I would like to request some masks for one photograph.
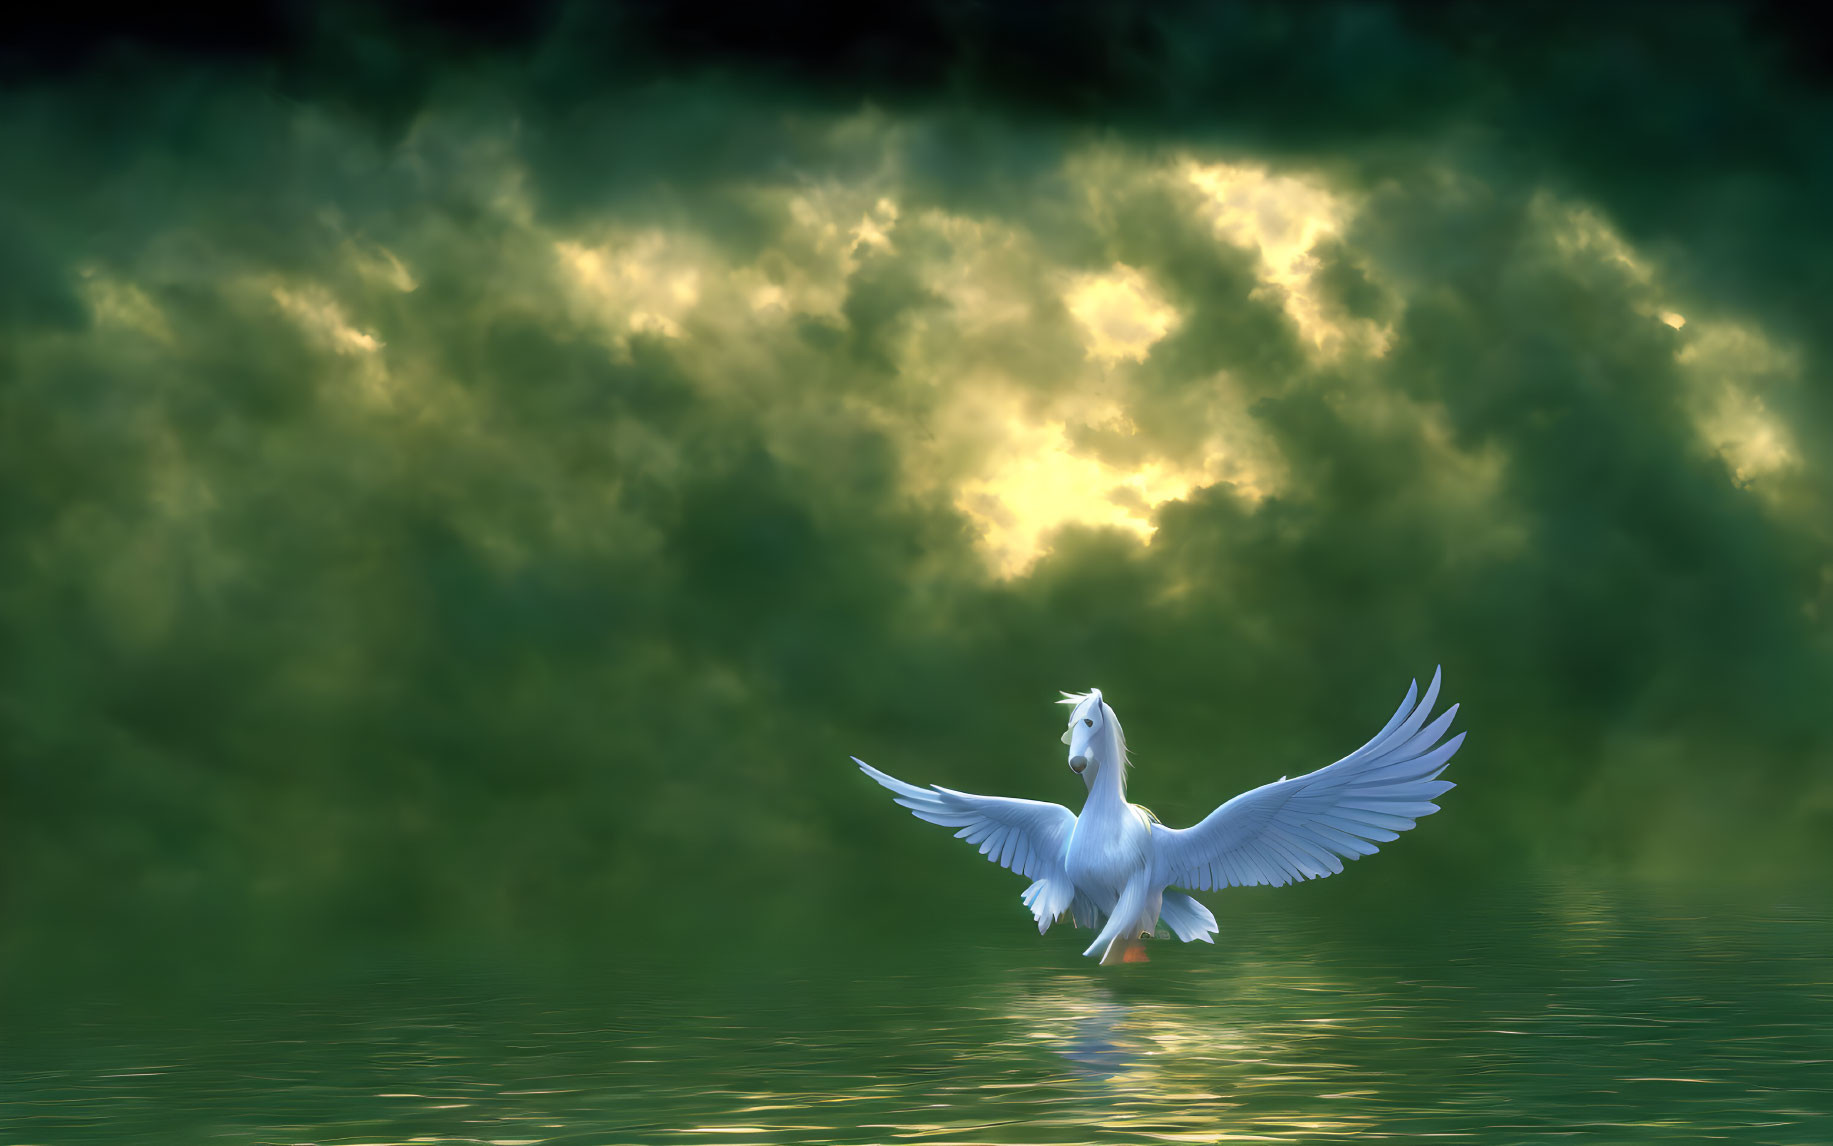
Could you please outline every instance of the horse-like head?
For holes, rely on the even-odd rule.
[[[1105,702],[1098,688],[1082,694],[1063,693],[1061,703],[1072,707],[1068,728],[1060,739],[1069,749],[1068,766],[1092,787],[1095,777],[1106,767],[1123,767],[1125,763],[1124,739],[1114,712]]]

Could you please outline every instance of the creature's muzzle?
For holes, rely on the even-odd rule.
[[[1069,766],[1073,771],[1079,775],[1083,773],[1088,765],[1088,761],[1087,757],[1078,755],[1069,760]]]

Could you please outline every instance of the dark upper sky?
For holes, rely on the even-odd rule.
[[[502,936],[608,930],[744,905],[765,927],[820,928],[870,895],[920,904],[1011,892],[1021,886],[911,822],[850,770],[849,752],[913,780],[1071,801],[1081,789],[1060,762],[1056,689],[1102,686],[1129,729],[1136,797],[1181,823],[1248,785],[1329,763],[1377,728],[1412,678],[1441,663],[1470,735],[1443,815],[1342,879],[1377,884],[1596,873],[1767,884],[1820,878],[1833,822],[1828,300],[1833,297],[1833,123],[1819,42],[1764,10],[1729,7],[1019,6],[944,4],[877,17],[831,8],[533,7],[511,15],[277,5],[216,21],[159,12],[100,27],[70,8],[33,17],[0,60],[0,697],[0,953],[108,944],[121,934]]]

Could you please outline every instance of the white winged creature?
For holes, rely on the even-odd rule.
[[[1266,884],[1278,886],[1341,872],[1343,860],[1371,854],[1438,808],[1432,801],[1455,785],[1437,778],[1464,740],[1463,732],[1440,744],[1458,708],[1457,704],[1426,725],[1440,688],[1438,671],[1419,704],[1417,680],[1387,724],[1365,745],[1329,766],[1295,778],[1281,779],[1232,798],[1190,829],[1165,828],[1149,811],[1126,800],[1127,753],[1121,725],[1099,690],[1063,696],[1073,713],[1063,740],[1069,751],[1068,767],[1083,778],[1089,792],[1080,817],[1059,804],[908,785],[854,758],[859,767],[920,819],[950,828],[994,862],[1034,880],[1022,897],[1043,933],[1067,912],[1077,925],[1101,928],[1084,954],[1107,964],[1145,959],[1135,937],[1150,937],[1161,920],[1182,941],[1210,941],[1218,926],[1208,908],[1175,887],[1203,890]]]

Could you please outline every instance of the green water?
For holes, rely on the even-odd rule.
[[[694,1143],[1395,1141],[1828,1143],[1833,1133],[1833,924],[1824,911],[1786,902],[1693,903],[1572,893],[1415,913],[1383,924],[1289,914],[1266,892],[1234,912],[1217,896],[1224,940],[1216,948],[1153,943],[1151,963],[1101,970],[1077,959],[1074,933],[1039,939],[1017,927],[968,941],[923,927],[796,955],[717,950],[691,964],[672,957],[599,973],[452,972],[406,963],[332,978],[216,990],[163,1008],[98,990],[92,997],[16,1006],[0,1059],[0,1143]]]

